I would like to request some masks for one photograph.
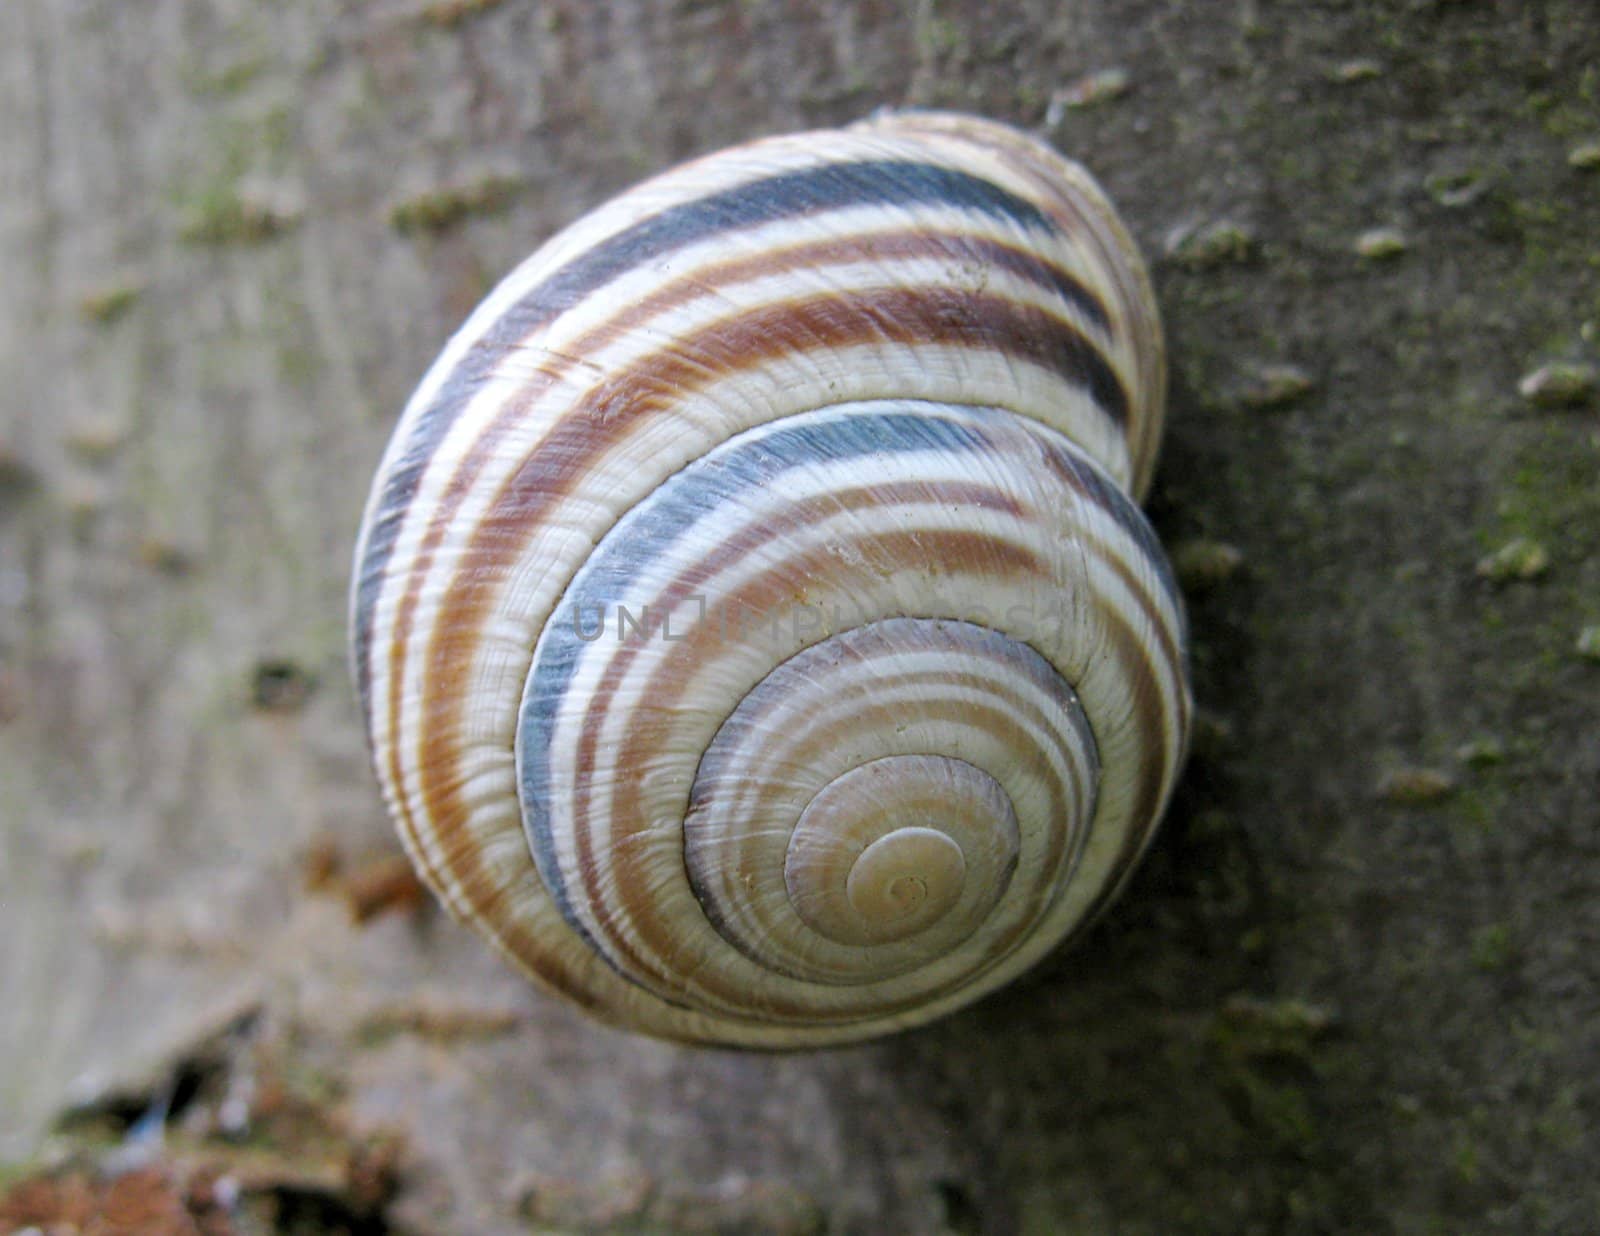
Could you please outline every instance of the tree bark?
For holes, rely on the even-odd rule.
[[[226,1169],[285,1214],[382,1231],[1581,1232],[1600,1223],[1600,897],[1600,423],[1592,373],[1600,347],[1600,12],[1590,0],[1271,3],[677,0],[146,0],[7,0],[0,16],[0,940],[0,1157],[24,1171],[104,1151],[155,1110],[169,1162]],[[1175,371],[1168,440],[1150,509],[1189,586],[1200,731],[1180,796],[1140,875],[1087,941],[976,1008],[919,1031],[853,1050],[779,1056],[673,1048],[600,1028],[528,987],[399,879],[344,667],[348,562],[370,475],[404,398],[467,310],[550,231],[652,170],[758,134],[845,122],[884,104],[965,108],[1035,128],[1098,175],[1152,258]]]

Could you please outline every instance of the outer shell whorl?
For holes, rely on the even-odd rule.
[[[971,1000],[1027,967],[1106,905],[1145,845],[1178,774],[1189,715],[1181,605],[1158,545],[1130,497],[1147,483],[1160,430],[1165,366],[1149,284],[1131,241],[1088,174],[1021,133],[967,117],[913,115],[754,143],[666,172],[578,221],[511,273],[452,340],[408,404],[372,490],[351,594],[354,664],[378,773],[408,852],[443,902],[528,972],[603,1017],[666,1037],[771,1046],[844,1041],[919,1022]]]

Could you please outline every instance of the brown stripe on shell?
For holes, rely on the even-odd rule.
[[[1111,317],[1113,335],[1125,338],[1139,368],[1136,390],[1146,396],[1131,405],[1127,438],[1133,467],[1132,495],[1141,499],[1149,487],[1164,420],[1167,371],[1163,331],[1152,287],[1135,242],[1099,186],[1084,171],[1046,143],[1020,131],[991,125],[944,112],[894,116],[887,121],[866,121],[855,127],[869,131],[880,124],[931,143],[965,145],[995,154],[1030,187],[1026,196],[1054,221],[1062,234],[1083,245],[1114,291],[1116,312]]]
[[[1079,530],[1077,543],[1095,548],[1099,558],[1119,579],[1140,607],[1149,629],[1156,634],[1164,658],[1172,670],[1173,680],[1181,685],[1185,678],[1185,654],[1173,634],[1173,628],[1164,618],[1146,582],[1129,567],[1126,559],[1086,531]],[[1086,486],[1079,465],[1060,445],[1034,435],[1039,442],[1042,457],[1054,475],[1084,503],[1106,513],[1128,536],[1135,548],[1144,550],[1152,547],[1148,525],[1130,523],[1128,512],[1137,513],[1137,509],[1131,506],[1121,510],[1110,497],[1112,492],[1121,497],[1121,491],[1109,486],[1103,493]],[[1166,594],[1181,624],[1181,599],[1174,590]],[[1159,544],[1153,544],[1153,551],[1160,553]]]
[[[434,821],[439,840],[446,853],[441,867],[451,873],[462,900],[494,927],[492,938],[498,949],[530,977],[592,1012],[601,1012],[601,998],[541,942],[521,917],[500,912],[499,906],[512,895],[511,890],[501,890],[479,860],[475,838],[459,836],[463,832],[458,823]],[[415,847],[407,847],[413,859],[419,858]]]

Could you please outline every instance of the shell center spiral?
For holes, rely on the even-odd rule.
[[[846,895],[852,908],[862,917],[889,926],[915,922],[920,914],[939,917],[957,901],[965,880],[965,859],[958,845],[937,829],[915,827],[895,830],[866,848],[852,867],[846,880]]]
[[[959,759],[926,754],[881,758],[852,769],[824,786],[802,812],[791,837],[785,863],[785,883],[795,911],[813,930],[841,944],[868,945],[906,939],[959,911],[971,875],[981,881],[977,897],[967,897],[964,910],[977,924],[1003,890],[1016,861],[1017,823],[1006,792],[985,772]]]

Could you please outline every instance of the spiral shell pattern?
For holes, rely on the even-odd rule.
[[[560,232],[501,283],[452,339],[406,407],[373,487],[357,552],[352,604],[353,661],[377,773],[411,859],[443,903],[530,975],[602,1018],[667,1038],[775,1047],[850,1041],[913,1024],[960,1006],[1013,977],[1094,917],[1124,880],[1154,829],[1181,765],[1190,713],[1182,606],[1163,554],[1133,499],[1147,485],[1161,429],[1165,374],[1159,322],[1137,251],[1092,179],[1041,143],[993,122],[940,114],[896,114],[844,129],[766,139],[676,168],[623,194]]]

